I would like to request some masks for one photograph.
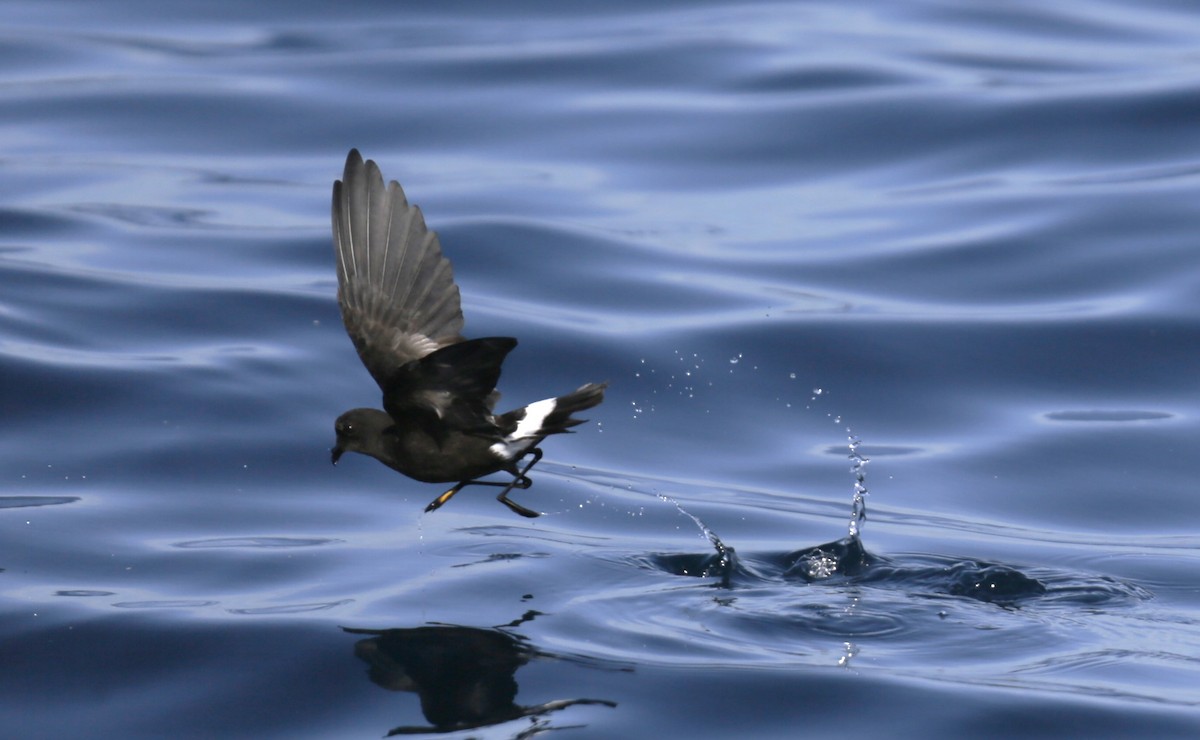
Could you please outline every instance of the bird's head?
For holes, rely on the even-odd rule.
[[[381,440],[381,436],[392,424],[391,418],[384,412],[376,409],[358,408],[343,413],[335,422],[336,441],[331,451],[331,462],[336,465],[345,452],[357,452],[375,456]]]

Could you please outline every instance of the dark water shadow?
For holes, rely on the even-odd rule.
[[[73,496],[0,496],[0,509],[15,508],[23,508],[69,504],[79,501],[81,497]]]
[[[569,726],[552,726],[549,714],[577,705],[617,706],[614,701],[587,698],[559,699],[532,705],[517,705],[518,684],[515,675],[519,668],[536,659],[573,660],[595,666],[594,661],[549,653],[534,648],[525,637],[511,632],[511,628],[534,618],[539,613],[532,610],[505,627],[481,628],[437,624],[379,630],[342,627],[347,634],[366,636],[355,643],[355,655],[369,665],[368,676],[373,683],[391,691],[413,692],[419,696],[422,712],[430,726],[400,726],[387,731],[387,736],[450,732],[477,729],[528,717],[533,724],[519,731],[514,737],[528,737],[552,729],[565,729]]]
[[[908,558],[889,558],[869,553],[858,537],[848,537],[834,542],[773,557],[766,557],[765,561],[783,568],[782,578],[809,583],[838,581],[889,587],[920,595],[944,595],[967,598],[1010,607],[1045,595],[1049,589],[1042,581],[1008,565],[971,560],[959,560],[935,556],[920,556],[925,562]]]
[[[703,531],[714,544],[714,552],[694,554],[654,554],[634,559],[649,567],[674,575],[713,579],[714,587],[729,588],[779,582],[812,585],[865,585],[903,592],[918,597],[959,597],[1010,608],[1037,601],[1082,605],[1147,600],[1152,594],[1139,586],[1108,577],[1054,571],[1047,569],[1022,569],[1001,563],[926,554],[906,554],[887,557],[869,552],[857,536],[783,553],[764,553],[740,557],[705,526]]]

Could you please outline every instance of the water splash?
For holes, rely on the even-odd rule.
[[[861,439],[855,435],[847,427],[849,453],[848,457],[853,462],[850,471],[854,478],[852,505],[852,511],[848,527],[848,535],[852,538],[858,537],[866,517],[866,505],[865,501],[868,491],[865,482],[865,466],[869,463],[869,459],[860,452]]]
[[[866,518],[866,498],[868,491],[865,482],[865,466],[871,461],[860,452],[861,440],[848,425],[843,428],[847,435],[849,453],[848,457],[852,463],[850,471],[854,479],[851,516],[848,525],[848,536],[853,539],[858,538]],[[817,387],[812,390],[806,409],[810,409],[812,404],[827,393],[824,389]],[[839,426],[843,424],[842,416],[828,413],[828,417]]]
[[[838,660],[837,665],[840,667],[849,668],[851,659],[858,655],[859,649],[855,643],[851,642],[843,642],[843,654]]]
[[[810,583],[827,580],[835,576],[857,577],[862,575],[870,568],[881,560],[867,552],[858,537],[847,537],[840,540],[786,554],[780,561],[784,568],[783,575],[785,579],[798,578]]]
[[[701,575],[710,576],[716,575],[720,577],[723,585],[727,586],[737,564],[737,556],[733,548],[728,546],[700,519],[683,508],[675,499],[660,493],[658,498],[675,506],[678,511],[696,524],[702,534],[710,543],[716,551],[717,558],[715,562],[710,562]]]

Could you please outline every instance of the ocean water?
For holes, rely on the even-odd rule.
[[[365,738],[424,732],[486,738],[565,737],[1197,737],[1200,715],[1200,8],[1181,0],[1026,2],[350,3],[117,2],[8,2],[0,6],[0,627],[0,736],[18,738]],[[576,434],[551,439],[519,502],[546,515],[521,520],[477,488],[424,515],[441,488],[411,481],[360,455],[328,464],[336,415],[380,399],[339,323],[329,223],[329,191],[351,146],[373,159],[421,205],[455,267],[470,336],[518,336],[500,385],[506,408],[607,379],[610,393]]]

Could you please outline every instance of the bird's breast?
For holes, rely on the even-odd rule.
[[[384,460],[385,464],[414,479],[432,483],[455,482],[481,477],[498,471],[508,462],[497,455],[491,448],[493,440],[486,437],[466,434],[450,429],[436,436],[418,426],[404,427],[399,425],[390,436],[390,460]]]

